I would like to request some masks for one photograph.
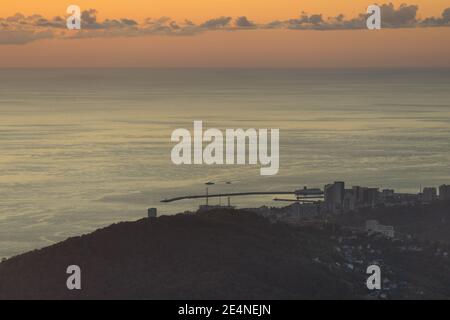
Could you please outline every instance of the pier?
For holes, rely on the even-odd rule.
[[[295,191],[282,191],[250,192],[224,193],[211,194],[197,195],[190,195],[161,200],[162,203],[169,203],[178,201],[191,199],[216,198],[224,197],[247,196],[272,195],[293,195],[299,198],[318,198],[323,197],[323,191],[316,189],[303,189]]]

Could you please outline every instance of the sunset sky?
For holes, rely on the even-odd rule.
[[[335,15],[341,13],[352,16],[364,11],[368,5],[376,3],[378,1],[362,0],[239,0],[151,0],[128,0],[124,1],[118,0],[21,0],[7,0],[2,2],[1,12],[3,16],[11,15],[20,12],[28,15],[38,13],[46,16],[63,15],[67,7],[72,4],[79,5],[82,9],[95,8],[100,12],[101,17],[115,18],[127,16],[136,19],[151,17],[169,16],[175,19],[207,19],[219,16],[228,15],[234,16],[245,15],[255,19],[265,19],[269,20],[291,18],[303,11],[311,13],[321,13],[325,15]],[[410,1],[400,0],[392,0],[390,1],[379,1],[380,4],[390,2],[397,6],[404,3],[419,5],[422,16],[439,15],[442,10],[450,6],[450,0],[414,0]]]
[[[450,0],[421,0],[380,2],[379,5],[391,3],[395,6],[393,14],[383,16],[389,25],[380,31],[371,31],[355,26],[355,21],[374,1],[358,0],[228,0],[209,1],[205,0],[133,0],[121,1],[99,0],[6,0],[0,8],[0,67],[379,67],[413,67],[450,67],[450,21],[443,14],[444,10],[450,7]],[[89,30],[78,33],[61,28],[61,19],[58,27],[33,26],[38,19],[30,17],[37,14],[50,21],[56,16],[66,19],[66,8],[71,4],[76,4],[83,10],[96,9],[87,17],[94,22]],[[134,25],[106,26],[97,27],[96,23],[114,20],[131,21]],[[17,13],[25,15],[13,23],[7,19]],[[313,15],[321,15],[321,22],[313,22]],[[305,17],[310,22],[302,25],[301,16]],[[409,7],[401,9],[400,5],[406,2]],[[216,24],[229,17],[219,28]],[[413,21],[404,15],[411,15],[413,9]],[[345,16],[338,21],[336,17],[341,14]],[[240,23],[235,19],[245,17]]]

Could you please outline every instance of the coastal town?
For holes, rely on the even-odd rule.
[[[447,274],[450,270],[449,260],[450,248],[446,239],[432,240],[428,237],[421,237],[416,233],[403,228],[396,230],[398,225],[383,225],[378,219],[390,221],[398,215],[400,221],[411,219],[416,231],[421,223],[416,214],[420,210],[423,219],[440,221],[442,229],[447,229],[449,220],[445,217],[450,199],[450,185],[442,185],[438,188],[434,187],[425,187],[418,194],[398,193],[393,190],[355,186],[347,189],[344,182],[336,182],[325,185],[324,190],[304,188],[295,192],[296,196],[292,204],[282,207],[271,207],[249,208],[241,210],[256,213],[275,223],[280,222],[312,230],[314,234],[327,237],[334,245],[332,258],[325,259],[319,255],[311,258],[312,262],[332,272],[344,276],[360,278],[360,282],[364,284],[367,266],[374,265],[379,266],[383,271],[381,289],[363,293],[366,299],[389,299],[402,298],[421,299],[425,297],[433,296],[436,292],[428,291],[423,286],[405,276],[398,267],[413,257],[420,268],[428,269],[433,267]],[[226,206],[202,205],[198,212],[205,212],[226,209],[236,210],[229,202]],[[289,199],[275,199],[283,202]]]
[[[197,213],[221,209],[236,209],[231,203],[231,198],[241,196],[270,195],[293,195],[295,198],[274,198],[274,201],[291,203],[290,205],[279,207],[264,206],[257,208],[245,208],[247,210],[280,220],[294,223],[311,219],[326,219],[354,213],[364,210],[383,208],[413,206],[421,204],[429,204],[439,201],[450,201],[450,185],[444,184],[438,187],[425,187],[418,193],[399,193],[392,189],[383,189],[370,187],[354,186],[347,188],[345,182],[339,181],[325,185],[323,189],[305,187],[296,191],[250,192],[209,194],[207,187],[205,195],[186,196],[162,200],[163,203],[183,200],[204,198],[207,202],[199,206]],[[389,237],[394,237],[394,230],[389,226],[384,226],[375,221],[367,221],[365,229],[385,234]],[[227,204],[211,204],[211,198],[227,198]],[[149,208],[148,217],[157,217],[157,208]],[[214,185],[210,181],[207,185]]]
[[[296,200],[290,200],[292,204],[281,208],[269,207],[265,206],[255,209],[248,209],[270,218],[294,224],[303,224],[309,221],[321,222],[335,219],[344,216],[364,211],[368,211],[378,209],[404,207],[430,204],[441,201],[450,201],[450,185],[444,184],[438,188],[434,187],[427,187],[423,188],[422,192],[416,194],[406,193],[398,193],[391,189],[384,189],[356,186],[350,188],[346,188],[345,183],[340,181],[325,185],[323,193],[320,189],[309,189],[305,186],[303,190],[296,191]],[[364,225],[359,226],[358,230],[363,230],[370,232],[380,233],[389,238],[395,238],[395,231],[393,226],[385,225],[380,224],[377,220],[367,220]],[[288,199],[275,199],[286,201]]]

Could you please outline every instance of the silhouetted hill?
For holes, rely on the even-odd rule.
[[[323,246],[320,237],[312,238],[309,234],[283,224],[273,225],[264,219],[252,214],[229,212],[213,212],[200,215],[181,215],[113,225],[82,237],[72,238],[53,246],[16,257],[0,265],[0,298],[110,298],[155,299],[300,298],[352,297],[352,290],[344,278],[337,278],[323,267],[318,266],[311,260]],[[73,264],[79,265],[82,270],[83,289],[79,292],[71,292],[66,289],[66,267]]]
[[[450,274],[443,258],[436,259],[428,249],[412,255],[399,249],[399,244],[388,240],[359,235],[330,226],[314,227],[296,227],[281,223],[273,223],[255,214],[242,211],[216,211],[203,214],[169,216],[116,224],[84,236],[72,238],[47,248],[20,255],[0,264],[0,299],[26,298],[31,299],[249,299],[344,299],[376,297],[365,288],[367,264],[376,261],[383,265],[383,272],[396,286],[383,293],[387,298],[412,298],[429,297],[444,298],[450,296]],[[82,271],[82,291],[69,291],[66,287],[66,267],[74,264],[80,266]],[[411,263],[414,267],[409,271]]]

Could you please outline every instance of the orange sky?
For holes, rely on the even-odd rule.
[[[405,67],[418,66],[450,67],[450,28],[421,28],[373,31],[363,30],[327,31],[254,30],[233,32],[216,31],[188,37],[154,36],[134,38],[120,38],[76,40],[42,40],[23,45],[0,45],[0,67],[364,67],[393,66]],[[1,7],[0,18],[19,12],[26,14],[40,13],[47,17],[56,15],[63,16],[68,4],[78,4],[82,9],[93,8],[99,10],[99,19],[125,17],[139,20],[145,17],[169,16],[175,19],[188,18],[197,22],[224,15],[236,16],[244,15],[259,22],[264,22],[297,17],[302,10],[327,16],[343,13],[351,17],[362,12],[374,1],[358,0],[152,0],[129,0],[125,1],[109,0],[7,0]],[[402,0],[393,2],[396,6],[404,2],[419,5],[419,17],[439,16],[445,8],[450,7],[450,0]]]
[[[125,16],[135,19],[150,17],[168,16],[177,19],[188,18],[194,20],[203,20],[208,18],[226,15],[234,16],[245,15],[251,18],[261,20],[270,20],[291,18],[296,17],[302,10],[311,13],[321,13],[327,16],[343,13],[349,17],[365,11],[368,5],[378,2],[373,0],[122,0],[6,0],[1,3],[0,16],[6,16],[19,12],[27,14],[39,13],[45,15],[64,15],[68,5],[73,4],[79,5],[83,9],[94,8],[98,10],[101,18],[116,18]],[[434,15],[439,15],[443,9],[450,6],[450,0],[391,0],[387,1],[377,1],[381,4],[391,2],[396,6],[404,3],[420,5],[420,14],[425,16]]]

